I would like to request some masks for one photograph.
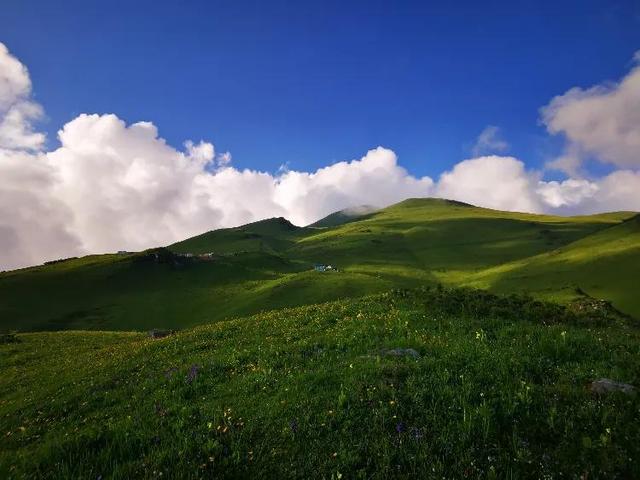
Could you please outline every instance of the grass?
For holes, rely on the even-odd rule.
[[[518,290],[536,291],[542,296],[550,300],[567,302],[574,299],[578,288],[594,297],[609,299],[619,308],[640,318],[638,300],[633,284],[633,279],[640,265],[640,216],[635,216],[627,221],[604,229],[561,248],[523,259],[497,266],[463,278],[453,279],[451,283],[463,284],[503,292]],[[446,280],[446,274],[439,279]]]
[[[19,333],[12,342],[0,344],[0,478],[391,478],[640,478],[640,397],[615,394],[594,397],[585,386],[595,378],[605,377],[640,385],[640,332],[636,323],[605,304],[586,302],[587,308],[564,307],[519,296],[497,296],[469,289],[427,288],[416,290],[397,290],[361,298],[273,311],[196,327],[156,341],[141,333],[109,332]],[[385,355],[386,349],[412,348],[420,357]]]
[[[390,207],[356,217],[339,213],[317,223],[323,228],[298,228],[282,218],[261,221],[235,228],[212,231],[167,247],[162,262],[149,261],[150,252],[128,255],[99,255],[0,274],[0,330],[39,331],[79,329],[96,330],[123,330],[159,328],[183,328],[269,310],[361,296],[397,287],[406,288],[443,282],[451,286],[472,286],[502,293],[526,293],[563,304],[580,297],[579,290],[609,301],[626,313],[640,319],[640,296],[635,294],[634,284],[640,258],[640,220],[629,211],[578,217],[559,217],[495,211],[444,200],[411,199]],[[325,274],[311,271],[313,263],[337,264],[340,272]],[[215,253],[213,257],[203,260],[172,256],[167,251],[177,254]]]

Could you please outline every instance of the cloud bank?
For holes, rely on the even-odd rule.
[[[622,94],[628,103],[628,78],[637,74],[636,68],[619,85],[591,89],[580,94],[570,92],[553,100],[543,113],[551,132],[561,132],[581,150],[595,150],[604,160],[626,167],[596,181],[573,177],[561,182],[543,180],[541,172],[527,170],[524,163],[515,157],[492,155],[463,160],[437,179],[413,176],[399,165],[395,152],[381,146],[368,151],[362,158],[336,163],[309,173],[284,169],[275,174],[233,167],[230,152],[217,153],[212,143],[187,141],[180,150],[162,140],[155,125],[149,122],[126,123],[115,115],[80,115],[63,126],[58,133],[59,148],[44,151],[45,136],[32,127],[44,110],[31,98],[31,83],[27,69],[0,43],[0,269],[16,268],[60,257],[118,250],[136,250],[170,243],[215,228],[234,226],[273,216],[283,216],[302,226],[337,210],[359,205],[385,206],[410,197],[441,196],[495,209],[548,213],[586,213],[609,210],[640,210],[640,174],[635,169],[633,152],[637,133],[628,120],[638,112],[628,112],[617,97]],[[607,115],[621,115],[616,124],[629,127],[608,129],[594,120],[589,125],[617,136],[612,140],[601,134],[598,142],[582,140],[581,127],[571,109],[579,102],[595,99],[614,102]],[[504,150],[506,146],[494,128],[479,139],[479,152]],[[626,145],[612,147],[622,137]],[[600,106],[591,113],[597,117]]]
[[[575,174],[582,161],[589,155],[600,161],[624,168],[640,168],[640,51],[634,55],[635,66],[620,82],[594,86],[588,89],[572,88],[564,94],[553,98],[549,104],[541,109],[542,119],[551,134],[563,134],[568,141],[566,153],[552,165],[571,174]]]

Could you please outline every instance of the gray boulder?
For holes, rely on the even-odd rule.
[[[633,394],[636,390],[634,386],[629,384],[619,382],[609,379],[605,378],[601,378],[590,383],[589,388],[592,393],[600,395],[618,391],[627,394]]]
[[[420,358],[420,354],[415,350],[411,348],[394,348],[396,349],[383,350],[382,353],[384,356],[405,357]]]
[[[173,334],[175,332],[172,330],[164,330],[154,329],[149,331],[149,337],[153,339],[159,339],[167,337]]]

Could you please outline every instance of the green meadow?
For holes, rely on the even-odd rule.
[[[552,479],[640,478],[640,394],[593,393],[590,382],[604,377],[640,387],[640,302],[636,287],[640,266],[640,216],[630,211],[578,217],[558,217],[495,211],[444,200],[411,199],[378,211],[338,212],[309,227],[298,227],[281,218],[209,232],[172,245],[134,253],[94,255],[0,274],[0,479],[267,478],[381,479],[392,478]],[[151,338],[148,329],[172,329],[164,338]],[[314,271],[314,264],[332,264],[331,271]]]
[[[640,474],[640,396],[615,393],[598,397],[586,388],[593,378],[608,377],[640,384],[640,331],[634,323],[611,308],[571,309],[522,297],[498,297],[478,291],[437,288],[395,291],[366,297],[268,312],[187,329],[162,339],[152,339],[143,333],[78,331],[20,334],[0,347],[0,426],[2,434],[0,474],[2,478],[410,478],[637,478]]]

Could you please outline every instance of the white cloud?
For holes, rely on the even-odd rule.
[[[381,146],[368,152],[362,159],[349,162],[340,162],[318,170],[313,173],[290,171],[284,171],[277,179],[274,200],[288,212],[288,218],[295,223],[304,224],[309,223],[340,209],[365,204],[379,206],[384,206],[411,197],[423,197],[433,194],[433,181],[428,177],[417,178],[412,176],[403,168],[397,164],[397,158],[394,152]]]
[[[10,54],[6,46],[0,42],[0,111],[5,111],[19,99],[27,97],[31,91],[31,83],[27,68],[17,59]]]
[[[29,96],[31,92],[31,83],[27,69],[13,56],[9,52],[6,46],[0,42],[0,148],[9,149],[23,149],[38,150],[44,145],[45,135],[33,131],[32,121],[39,119],[42,115],[42,108],[36,103],[29,100]]]
[[[628,170],[618,170],[595,182],[598,188],[597,193],[589,197],[575,208],[572,211],[572,213],[593,213],[609,211],[640,211],[640,172]]]
[[[432,181],[428,178],[416,179],[398,166],[395,153],[383,148],[373,150],[360,160],[338,163],[312,173],[288,171],[276,175],[252,170],[239,170],[230,166],[225,157],[214,170],[206,168],[215,157],[213,145],[202,142],[197,145],[187,141],[186,152],[176,151],[157,136],[157,129],[150,123],[137,123],[129,126],[113,115],[82,115],[65,125],[59,133],[61,147],[45,156],[56,173],[53,188],[55,196],[68,205],[74,213],[70,223],[87,251],[108,251],[122,248],[137,249],[167,243],[217,227],[232,226],[264,218],[283,215],[298,224],[306,224],[338,209],[362,203],[388,204],[411,195],[424,196],[430,194]]]
[[[504,152],[509,149],[509,145],[505,140],[501,138],[500,130],[497,126],[489,125],[480,133],[472,150],[473,156],[479,156],[488,154],[492,154]]]
[[[573,88],[562,95],[556,97],[546,106],[541,109],[542,119],[551,134],[564,134],[568,141],[568,153],[550,165],[574,175],[584,155],[591,155],[601,161],[625,168],[640,168],[640,65],[636,65],[618,84],[600,85],[586,89]],[[636,52],[636,62],[640,58]]]
[[[56,198],[52,190],[53,180],[55,173],[43,156],[37,156],[27,153],[0,149],[0,269],[9,269],[42,262],[44,260],[72,255],[83,251],[79,239],[68,227],[72,212],[63,202]]]
[[[540,181],[536,190],[536,192],[547,206],[554,208],[573,207],[581,205],[586,199],[590,199],[595,196],[600,187],[595,183],[584,179],[575,179],[571,178],[560,182],[556,181],[544,182]]]
[[[216,158],[218,165],[222,167],[230,164],[232,160],[232,156],[230,152],[229,153],[228,151],[218,155]]]
[[[32,131],[30,121],[41,115],[41,108],[30,99],[31,84],[27,70],[0,45],[0,66],[9,65],[0,76],[0,133],[5,136],[0,145],[0,268],[16,268],[50,259],[93,252],[140,249],[167,244],[215,228],[233,226],[273,216],[283,216],[300,225],[307,224],[337,210],[360,205],[384,206],[411,197],[440,196],[502,210],[573,213],[640,208],[640,174],[631,170],[621,170],[595,181],[571,179],[560,182],[544,182],[539,172],[527,170],[518,158],[492,155],[468,159],[457,164],[434,183],[431,178],[413,176],[400,166],[394,152],[380,146],[359,159],[335,163],[314,172],[295,171],[286,166],[274,174],[233,167],[229,152],[217,154],[212,143],[186,141],[182,152],[169,145],[159,136],[156,126],[149,122],[127,124],[115,115],[80,115],[63,126],[58,135],[60,146],[51,152],[41,151],[44,135]]]
[[[454,199],[491,208],[514,211],[539,212],[543,211],[543,205],[535,192],[535,188],[539,179],[537,174],[525,171],[525,165],[514,157],[486,156],[463,161],[454,166],[452,170],[441,175],[436,188],[436,195],[440,197]]]

